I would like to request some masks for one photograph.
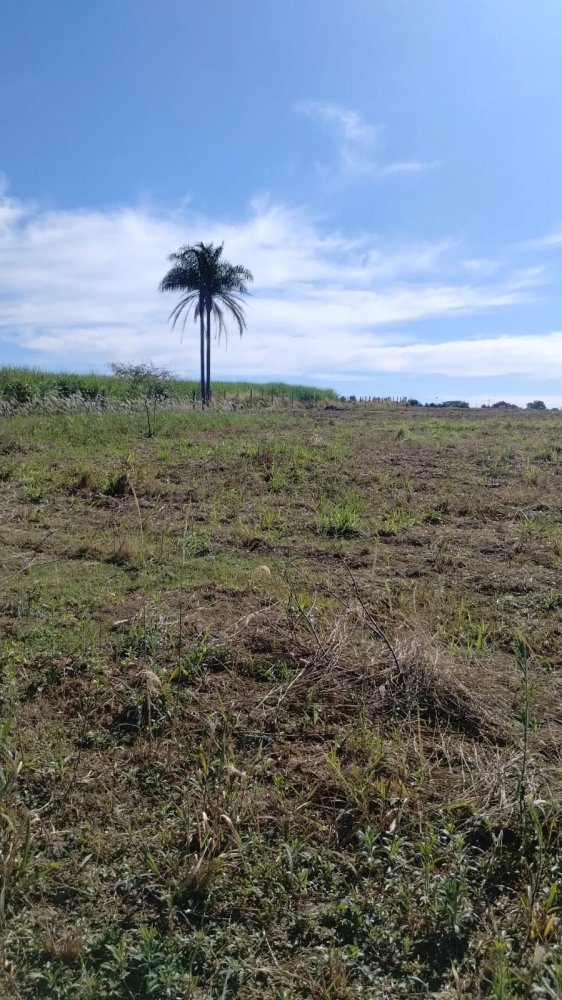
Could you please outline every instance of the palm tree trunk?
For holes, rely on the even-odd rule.
[[[207,301],[206,308],[207,321],[206,338],[206,405],[209,406],[211,402],[211,305],[210,301]]]
[[[201,405],[205,407],[206,393],[205,370],[205,319],[204,304],[201,297],[199,302],[200,320],[200,364],[201,368],[200,377]]]

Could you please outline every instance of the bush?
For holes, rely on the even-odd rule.
[[[527,409],[536,410],[546,410],[547,408],[544,402],[540,400],[535,400],[535,401],[527,403]]]
[[[175,380],[175,375],[166,368],[160,368],[149,361],[137,364],[123,363],[112,363],[111,368],[114,376],[118,379],[122,379],[130,383],[143,400],[147,419],[147,432],[149,437],[155,436],[156,408],[157,401],[168,397],[167,386]]]

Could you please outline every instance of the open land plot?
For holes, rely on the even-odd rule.
[[[562,988],[559,906],[561,869],[562,443],[560,415],[347,407],[271,413],[161,413],[156,438],[144,438],[142,415],[115,412],[4,419],[0,432],[1,573],[0,887],[1,997],[173,998],[560,997]]]

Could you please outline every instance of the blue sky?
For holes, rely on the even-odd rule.
[[[562,6],[558,0],[266,0],[118,0],[78,3],[73,0],[3,0],[0,46],[0,339],[2,362],[81,370],[104,370],[111,360],[151,359],[192,377],[197,374],[196,330],[189,325],[182,339],[166,325],[174,300],[157,292],[170,250],[199,239],[225,240],[225,255],[252,268],[256,278],[246,335],[214,351],[216,377],[279,378],[334,386],[345,394],[461,398],[477,403],[502,398],[562,405],[562,59]]]

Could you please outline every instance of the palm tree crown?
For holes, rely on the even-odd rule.
[[[201,382],[201,393],[203,405],[208,405],[211,397],[210,378],[211,358],[210,335],[212,318],[214,322],[218,340],[222,333],[226,333],[225,311],[234,318],[241,336],[246,326],[243,297],[249,295],[248,284],[253,281],[253,275],[248,269],[240,265],[234,265],[222,259],[223,245],[200,243],[182,246],[168,258],[173,264],[159,286],[161,291],[181,292],[182,296],[169,317],[174,327],[182,315],[184,328],[192,309],[194,320],[200,322]]]

